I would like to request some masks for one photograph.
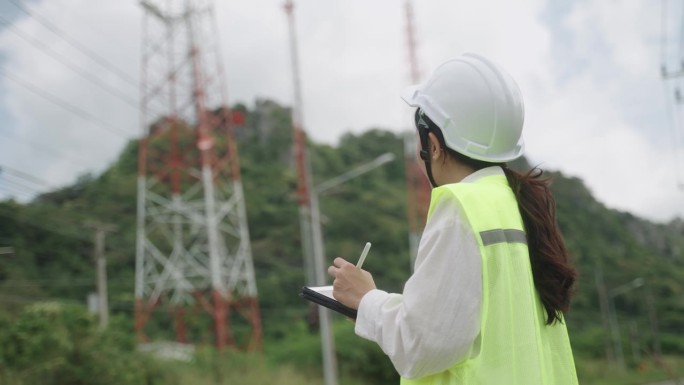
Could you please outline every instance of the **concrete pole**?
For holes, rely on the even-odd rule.
[[[90,223],[86,225],[95,230],[94,243],[94,255],[96,266],[96,281],[98,297],[99,326],[101,330],[107,329],[109,316],[108,299],[108,293],[106,267],[105,246],[105,242],[106,232],[114,231],[116,227],[112,225],[101,224],[97,223]]]
[[[626,368],[622,344],[621,334],[619,328],[615,306],[615,297],[619,295],[625,294],[630,291],[644,285],[644,280],[641,276],[628,283],[612,289],[608,290],[609,308],[609,313],[611,328],[611,332],[615,350],[615,354],[618,367],[621,372],[624,372]]]
[[[605,338],[605,350],[608,361],[614,364],[617,364],[615,353],[614,346],[611,342],[613,334],[613,326],[610,315],[607,292],[603,278],[602,268],[598,266],[595,270],[595,283],[599,301],[603,323],[605,328],[609,330],[610,338]]]
[[[316,235],[316,230],[320,235],[320,225],[316,192],[312,188],[310,164],[307,155],[305,136],[303,128],[302,111],[303,107],[297,42],[294,13],[294,4],[292,0],[286,0],[284,7],[288,21],[294,91],[294,101],[292,113],[294,136],[295,164],[299,178],[298,190],[300,205],[300,222],[302,233],[302,242],[305,255],[305,267],[307,271],[307,281],[309,285],[313,282],[317,285],[325,281],[322,262],[315,252],[316,247],[320,248],[322,244],[321,237]],[[325,385],[337,385],[337,363],[334,350],[334,342],[331,330],[329,313],[319,307],[319,324],[321,337]]]
[[[616,312],[613,297],[609,295],[609,317],[611,329],[611,335],[614,347],[613,346],[616,361],[618,368],[621,372],[625,372],[625,365],[621,337],[617,320]]]
[[[658,322],[657,315],[655,307],[655,301],[652,292],[651,286],[649,283],[646,287],[646,298],[647,306],[649,317],[649,322],[651,331],[651,335],[653,340],[652,344],[653,354],[657,362],[659,362],[662,356],[660,340],[658,328]]]
[[[108,294],[106,268],[106,261],[104,253],[105,235],[105,231],[102,229],[97,229],[95,237],[95,248],[97,272],[97,287],[99,303],[98,309],[100,321],[100,329],[106,329],[109,317],[108,304]]]
[[[335,349],[334,338],[329,310],[322,306],[318,306],[319,320],[322,343],[325,385],[337,384],[338,373],[337,372],[337,363]],[[318,200],[318,194],[315,189],[311,189],[311,211],[314,259],[315,281],[317,286],[324,286],[326,282],[325,255]]]
[[[385,153],[373,160],[336,177],[322,183],[315,188],[310,189],[311,225],[311,231],[313,247],[313,265],[315,272],[314,277],[316,286],[326,286],[327,268],[325,254],[325,247],[320,216],[319,195],[351,179],[364,174],[394,160],[394,155],[390,153]],[[330,310],[318,305],[320,331],[322,342],[325,381],[325,385],[336,384],[338,375],[334,336],[332,329],[331,316]]]

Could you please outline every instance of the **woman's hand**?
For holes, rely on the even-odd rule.
[[[358,268],[353,264],[339,257],[333,261],[333,265],[328,268],[328,273],[335,278],[333,282],[333,297],[343,304],[351,308],[358,309],[362,297],[368,292],[376,288],[372,275],[368,272]]]

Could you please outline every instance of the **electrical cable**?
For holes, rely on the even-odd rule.
[[[111,72],[127,83],[137,88],[139,84],[136,80],[131,77],[126,73],[113,66],[105,59],[74,39],[70,37],[53,24],[43,17],[38,15],[33,11],[31,11],[20,2],[16,0],[10,0],[8,1],[23,12],[31,17],[41,24],[46,28],[88,57],[92,60]]]
[[[7,183],[5,184],[9,183],[9,186],[14,186],[14,187],[24,191],[29,194],[35,194],[39,193],[39,191],[35,189],[25,185],[13,180],[5,178],[3,178],[2,182]]]
[[[18,138],[12,135],[6,131],[0,131],[0,135],[2,135],[12,140],[16,140],[16,143],[29,147],[29,146],[41,151],[50,153],[60,159],[64,159],[75,165],[81,166],[89,162],[89,160],[84,158],[79,157],[74,155],[74,153],[69,153],[57,151],[54,147],[40,143],[24,138]]]
[[[53,24],[48,21],[44,18],[37,15],[29,10],[19,2],[11,0],[14,5],[22,11],[35,19],[53,33],[100,65],[116,75],[127,83],[137,87],[137,82],[129,76],[111,65],[104,59],[90,50],[82,44],[69,37],[61,31]],[[0,17],[0,21],[9,27],[8,29],[20,37],[69,67],[83,77],[118,97],[128,104],[137,109],[138,105],[137,101],[117,91],[103,83],[97,78],[92,76],[76,66],[66,61],[65,57],[52,50],[45,44],[21,32],[7,21]],[[71,106],[68,109],[73,113],[75,112]],[[18,81],[15,78],[10,80]]]
[[[42,192],[42,190],[35,187],[29,186],[24,183],[21,183],[25,180],[18,180],[10,179],[15,176],[11,175],[3,175],[1,168],[0,171],[0,187],[4,187],[7,197],[16,197],[22,199],[30,200],[34,198]]]
[[[32,199],[36,194],[26,192],[8,184],[4,184],[0,183],[0,190],[4,191],[5,199],[9,199],[13,197],[17,198]]]
[[[32,37],[17,29],[12,23],[1,17],[0,18],[0,24],[4,24],[8,30],[29,43],[51,57],[69,68],[83,78],[98,86],[104,90],[115,96],[130,106],[136,109],[138,108],[138,101],[102,82],[99,77],[92,75],[82,68],[68,61],[65,56],[55,51],[44,43]]]
[[[12,168],[8,166],[4,165],[0,165],[0,177],[3,173],[7,173],[19,178],[26,180],[50,189],[56,189],[51,184],[35,176],[20,170]]]
[[[77,114],[83,118],[84,116],[90,120],[92,120],[93,116],[84,111],[81,110],[76,107],[69,105],[70,104],[63,101],[61,102],[64,103],[68,106],[72,108],[76,108],[79,113]],[[24,220],[24,221],[33,225],[37,227],[44,228],[50,231],[50,227],[46,228],[42,226],[37,225],[37,223],[32,223],[29,221]],[[46,49],[44,44],[40,43],[36,44],[32,43],[32,44],[43,47],[44,48],[39,48],[45,52],[49,51]],[[70,68],[75,70],[79,75],[83,76],[84,72],[79,68],[80,69],[75,69],[72,67]],[[39,93],[34,90],[33,91],[37,93],[41,96],[53,102],[54,104],[54,101]],[[25,87],[31,90],[32,89],[21,83],[15,79],[10,79],[13,80],[19,83]],[[126,308],[128,311],[132,310],[132,304],[129,304]],[[3,76],[10,78],[7,74],[0,72]],[[16,1],[10,0],[13,4],[17,5]],[[92,55],[86,55],[92,59],[93,59]],[[24,38],[24,40],[31,42],[31,41]],[[52,98],[59,100],[59,99],[52,96]],[[55,103],[63,107],[64,108],[60,103]],[[59,34],[57,35],[63,38],[64,38],[64,36],[60,36]],[[22,10],[26,12],[26,10],[22,8]],[[88,285],[92,285],[92,282],[88,284]],[[68,109],[70,108],[66,108],[72,112],[75,112]],[[59,233],[59,232],[52,230],[53,231],[57,233]],[[86,50],[90,53],[92,51]],[[55,32],[52,28],[51,31]],[[14,219],[17,220],[22,220],[20,219]],[[91,80],[92,81],[93,80],[89,78],[89,80]],[[61,61],[64,63],[64,61],[60,60]],[[0,213],[1,216],[3,214],[1,213]],[[0,21],[2,21],[1,17]],[[46,299],[44,300],[48,300],[50,299]],[[44,23],[41,24],[45,25]],[[47,94],[50,96],[52,95]],[[38,20],[37,17],[36,20]],[[81,44],[76,44],[79,45]],[[103,63],[98,63],[101,64]]]
[[[34,84],[28,82],[17,78],[8,74],[2,70],[0,70],[0,74],[6,78],[11,80],[35,94],[47,100],[80,117],[85,120],[87,120],[108,131],[115,134],[120,137],[128,139],[130,135],[111,124],[105,122],[84,110],[69,103],[60,98],[48,93],[44,91]]]

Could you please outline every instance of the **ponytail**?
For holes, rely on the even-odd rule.
[[[556,222],[555,209],[555,201],[549,189],[550,179],[542,177],[543,171],[538,168],[534,168],[525,174],[521,174],[503,165],[504,171],[510,186],[515,194],[521,214],[527,235],[532,273],[535,285],[547,314],[546,324],[552,324],[556,322],[562,322],[561,313],[566,313],[569,309],[573,285],[577,277],[577,272],[570,264],[563,237]]]
[[[419,108],[415,113],[416,123],[420,116],[427,124],[430,132],[434,132],[438,139],[442,148],[452,157],[461,163],[476,170],[492,166],[499,166],[503,168],[509,184],[515,195],[526,232],[532,273],[535,285],[547,314],[546,321],[548,325],[562,321],[562,314],[568,312],[573,285],[577,277],[577,271],[571,266],[563,237],[557,224],[555,212],[555,200],[549,188],[550,178],[542,177],[543,171],[538,168],[534,168],[525,174],[521,174],[509,168],[503,163],[492,163],[470,158],[447,147],[441,129],[425,115],[419,115]]]

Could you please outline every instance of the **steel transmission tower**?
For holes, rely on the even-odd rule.
[[[213,319],[215,343],[218,348],[237,345],[230,326],[235,314],[242,315],[250,326],[247,349],[260,349],[262,335],[251,249],[237,150],[233,135],[232,113],[227,106],[226,88],[219,50],[217,29],[211,0],[143,0],[141,4],[145,12],[143,23],[141,100],[142,135],[139,147],[138,205],[135,290],[136,302],[135,328],[139,340],[146,340],[144,328],[157,306],[164,304],[173,310],[177,340],[186,343],[185,311],[188,307],[206,310]]]
[[[405,137],[404,141],[405,151],[404,150],[407,188],[407,202],[409,225],[409,241],[411,264],[412,269],[414,264],[420,239],[424,226],[430,201],[431,187],[427,179],[419,166],[417,156],[417,144],[416,129],[412,128]],[[407,0],[405,4],[405,16],[406,40],[411,84],[418,84],[420,80],[420,73],[417,56],[417,44],[415,36],[414,16],[411,1]],[[413,121],[412,115],[409,121]]]

